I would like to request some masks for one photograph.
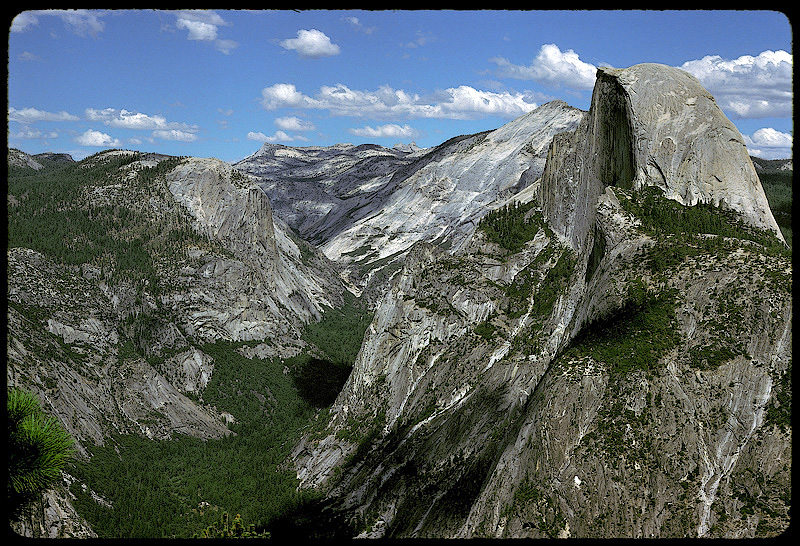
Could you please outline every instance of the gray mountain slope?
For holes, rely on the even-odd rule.
[[[137,280],[135,274],[115,274],[114,263],[101,255],[82,264],[64,265],[39,251],[15,246],[7,250],[9,307],[7,384],[24,386],[43,396],[49,410],[60,417],[76,440],[102,443],[110,432],[137,432],[152,438],[168,438],[177,431],[202,437],[227,435],[226,417],[186,396],[200,394],[214,372],[214,360],[202,352],[202,344],[220,340],[247,341],[258,356],[290,356],[304,350],[303,325],[319,319],[324,308],[341,306],[345,289],[334,266],[317,251],[295,237],[287,227],[273,218],[266,194],[245,175],[216,159],[186,158],[160,178],[146,182],[141,173],[169,158],[154,158],[130,152],[108,152],[83,161],[85,171],[111,158],[130,155],[130,161],[108,179],[99,178],[84,185],[75,199],[62,205],[88,214],[110,208],[131,218],[126,229],[148,233],[154,280]],[[140,353],[164,363],[157,368]],[[137,353],[128,346],[131,339],[139,345]],[[24,206],[26,197],[20,194],[17,206]]]
[[[328,257],[346,268],[351,282],[363,288],[377,268],[386,268],[399,261],[416,241],[432,241],[457,249],[472,233],[478,220],[493,202],[507,198],[536,180],[542,172],[549,142],[555,134],[574,128],[585,113],[559,101],[552,101],[494,131],[454,138],[433,149],[407,154],[380,147],[289,148],[266,144],[259,152],[234,165],[258,177],[276,211],[303,237],[319,246]]]
[[[666,124],[662,107],[674,99],[682,111],[710,98],[694,99],[699,83],[658,64],[621,70],[600,70],[591,110],[576,129],[553,138],[542,179],[517,195],[528,222],[540,227],[519,251],[503,248],[482,227],[453,254],[428,243],[416,243],[377,308],[351,377],[332,408],[327,433],[308,437],[295,450],[297,474],[303,486],[324,489],[333,508],[358,520],[363,537],[772,537],[786,529],[790,517],[786,493],[791,477],[791,429],[785,419],[791,383],[791,259],[776,229],[739,138],[716,138],[731,130],[723,115],[713,112],[694,120],[698,128]],[[669,139],[676,144],[672,157],[647,146]],[[724,219],[726,229],[688,221],[694,217]],[[722,210],[698,206],[699,199],[721,204]],[[667,217],[687,218],[685,224],[666,222]]]

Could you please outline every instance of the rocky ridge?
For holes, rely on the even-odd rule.
[[[149,289],[133,280],[114,279],[112,267],[101,260],[73,266],[60,265],[40,252],[25,248],[8,248],[9,325],[7,378],[10,385],[27,385],[43,395],[51,409],[60,416],[76,439],[101,443],[110,431],[136,430],[152,437],[167,437],[176,430],[205,437],[226,434],[226,418],[185,398],[187,393],[199,394],[213,373],[213,364],[197,344],[223,339],[254,342],[255,353],[264,356],[297,354],[306,345],[301,339],[303,325],[319,318],[324,307],[341,307],[344,288],[332,263],[273,219],[266,195],[246,177],[219,160],[190,158],[183,161],[153,185],[137,186],[139,169],[152,168],[165,158],[125,164],[116,184],[86,185],[81,200],[69,204],[90,211],[96,206],[131,206],[139,201],[151,224],[176,225],[183,218],[200,234],[174,254],[162,255],[154,250],[154,265],[159,287]],[[133,336],[145,354],[167,358],[160,371],[126,351],[124,343]],[[136,324],[147,317],[149,335],[136,339]]]
[[[267,144],[255,154],[235,164],[239,168],[256,176],[276,209],[276,213],[298,229],[300,235],[319,246],[326,256],[344,267],[352,284],[360,289],[377,285],[369,293],[381,294],[385,280],[397,271],[406,252],[416,241],[436,241],[439,245],[456,248],[465,243],[486,211],[529,185],[541,175],[550,141],[555,134],[574,128],[585,113],[560,101],[552,101],[494,131],[454,138],[433,149],[404,154],[397,150],[365,145],[356,147],[343,145],[327,148],[289,148]]]
[[[554,136],[541,179],[516,196],[528,220],[541,226],[520,251],[508,251],[479,229],[467,244],[450,254],[431,244],[415,244],[379,305],[348,382],[332,408],[327,432],[307,437],[295,451],[297,474],[303,486],[326,489],[333,510],[355,517],[364,537],[747,537],[778,532],[789,522],[785,493],[791,474],[791,433],[778,423],[791,377],[791,260],[786,254],[749,158],[712,99],[691,77],[660,65],[643,65],[624,70],[600,70],[591,109],[575,130]],[[732,237],[654,225],[652,212],[689,218],[691,209],[722,217],[731,208],[744,224],[762,227],[774,243],[751,243],[745,226]],[[684,109],[706,109],[703,117],[684,113]],[[722,206],[715,211],[698,205],[702,200]],[[770,452],[769,463],[754,454]]]

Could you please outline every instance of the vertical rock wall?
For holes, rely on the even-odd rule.
[[[758,228],[772,230],[782,240],[782,235],[773,216],[742,136],[695,77],[680,69],[647,62],[625,69],[602,68],[598,70],[590,111],[576,131],[554,137],[542,180],[541,203],[546,217],[556,232],[568,240],[575,250],[585,248],[593,220],[593,210],[597,198],[607,185],[636,190],[646,185],[662,188],[667,197],[686,205],[711,203],[740,213],[747,222]]]

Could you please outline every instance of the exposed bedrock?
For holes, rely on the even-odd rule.
[[[578,250],[591,243],[587,240],[594,218],[593,210],[597,199],[607,185],[636,190],[648,185],[661,188],[667,197],[686,205],[709,203],[741,213],[744,219],[755,227],[772,230],[783,239],[740,133],[720,109],[712,96],[694,76],[680,69],[654,63],[644,63],[624,69],[602,68],[598,70],[590,111],[575,131],[558,135],[553,139],[542,180],[541,203],[546,217],[556,231],[570,241],[574,249]]]

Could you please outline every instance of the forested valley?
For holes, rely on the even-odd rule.
[[[258,343],[190,339],[190,344],[214,359],[214,374],[197,400],[236,417],[226,438],[204,440],[181,434],[155,441],[138,434],[115,434],[102,445],[86,445],[90,457],[73,457],[63,470],[74,478],[69,491],[79,515],[86,519],[100,538],[189,538],[220,522],[224,514],[240,516],[240,521],[260,532],[269,528],[270,522],[313,500],[313,495],[298,493],[295,475],[284,463],[300,433],[323,425],[330,405],[347,379],[371,315],[351,294],[342,309],[327,308],[321,320],[306,326],[307,353],[289,358],[246,358],[240,349]],[[104,282],[111,286],[126,282],[137,287],[136,309],[125,319],[118,357],[120,363],[143,358],[157,370],[174,350],[149,351],[155,329],[169,318],[170,310],[159,306],[157,297],[166,280],[158,275],[156,264],[182,254],[189,245],[226,253],[217,243],[196,231],[184,210],[153,205],[169,198],[162,177],[183,158],[160,158],[153,166],[140,168],[126,181],[119,180],[120,171],[148,158],[143,153],[113,155],[105,152],[78,162],[46,162],[42,170],[8,166],[8,247],[32,248],[65,267],[96,266]],[[46,315],[45,310],[14,303],[13,307],[39,325]],[[62,355],[41,355],[45,358],[67,356],[77,367],[86,363],[84,355],[69,350]],[[156,309],[148,308],[147,301],[156,302]]]

